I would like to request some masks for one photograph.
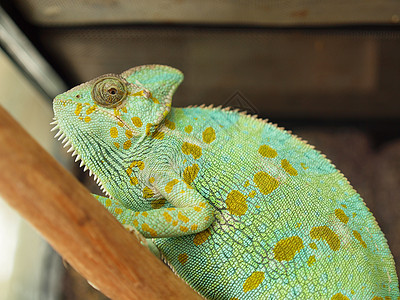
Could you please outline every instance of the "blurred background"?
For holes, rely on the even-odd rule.
[[[108,0],[67,1],[63,0],[0,0],[0,103],[56,158],[94,192],[98,192],[91,179],[77,167],[49,132],[52,115],[51,101],[56,94],[105,73],[119,73],[131,67],[144,64],[166,64],[184,71],[185,80],[174,97],[173,106],[209,104],[237,107],[277,123],[305,139],[322,151],[342,171],[365,200],[385,234],[400,271],[400,20],[400,4],[399,0],[295,1],[270,0],[255,1],[221,0],[217,1],[169,0],[148,1]],[[37,232],[0,199],[0,299],[105,299],[59,257]]]

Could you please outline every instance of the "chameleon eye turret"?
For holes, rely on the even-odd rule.
[[[106,75],[99,78],[94,85],[92,91],[92,99],[99,105],[106,108],[112,108],[117,106],[126,98],[127,92],[127,87],[125,82],[121,79],[115,75]]]

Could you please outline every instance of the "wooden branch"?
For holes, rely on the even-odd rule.
[[[143,246],[108,213],[72,175],[68,173],[24,131],[16,121],[0,106],[0,195],[39,231],[49,242],[72,266],[106,295],[113,299],[201,299],[198,295]]]

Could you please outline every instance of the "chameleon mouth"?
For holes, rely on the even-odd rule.
[[[93,178],[96,183],[104,194],[110,198],[112,198],[99,178],[90,168],[79,153],[77,149],[74,148],[74,146],[71,141],[65,133],[60,127],[57,119],[53,117],[53,122],[50,123],[50,125],[55,126],[49,131],[54,132],[52,131],[57,131],[54,137],[58,139],[63,144],[63,148],[65,148],[69,147],[69,148],[66,153],[71,153],[71,157],[75,157],[75,163],[79,162],[80,160],[80,164],[79,167],[83,168],[83,172],[89,171],[89,176],[93,176]]]

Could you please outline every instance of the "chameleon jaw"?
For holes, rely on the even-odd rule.
[[[89,169],[89,176],[93,176],[93,178],[96,183],[104,194],[110,198],[112,198],[112,197],[106,189],[105,187],[99,178],[90,168],[82,158],[71,142],[66,135],[59,126],[57,118],[53,118],[53,121],[49,124],[53,126],[54,126],[50,131],[52,132],[57,130],[56,134],[55,134],[54,138],[56,138],[63,144],[63,148],[70,147],[67,151],[67,153],[71,153],[72,152],[71,156],[75,158],[74,162],[77,163],[80,159],[80,163],[79,167],[83,167],[83,171],[85,172]]]

